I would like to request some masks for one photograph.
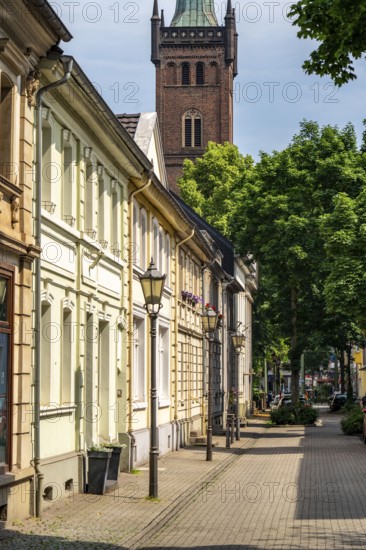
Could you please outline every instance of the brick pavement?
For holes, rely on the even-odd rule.
[[[180,548],[240,550],[263,549],[365,549],[366,542],[366,447],[358,437],[343,436],[339,428],[339,415],[325,415],[323,427],[303,428],[295,427],[265,428],[263,421],[253,421],[249,429],[243,429],[244,438],[230,450],[225,449],[222,437],[212,463],[205,462],[205,449],[185,449],[159,459],[159,502],[150,502],[145,499],[148,488],[148,470],[143,470],[139,476],[121,474],[118,491],[104,496],[77,495],[56,505],[45,513],[42,521],[30,519],[0,534],[0,548],[6,550],[22,548],[83,549],[137,549]]]

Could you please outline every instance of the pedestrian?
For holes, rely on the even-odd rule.
[[[361,400],[363,408],[366,408],[366,392],[365,394],[362,398]]]

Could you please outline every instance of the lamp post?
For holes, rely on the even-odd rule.
[[[239,359],[241,350],[245,344],[245,334],[237,332],[232,335],[232,343],[236,353],[235,370],[235,385],[237,390],[235,408],[236,433],[236,440],[239,441],[240,439],[240,425],[239,402]]]
[[[212,422],[213,402],[212,397],[213,375],[213,367],[212,363],[213,351],[213,338],[217,325],[217,321],[218,319],[216,311],[211,307],[207,307],[205,312],[202,316],[202,322],[203,330],[209,342],[209,369],[208,392],[208,417],[207,440],[206,461],[212,461]]]
[[[154,498],[158,498],[158,457],[159,451],[158,447],[157,426],[157,385],[156,362],[156,325],[159,312],[162,306],[161,301],[164,284],[166,276],[161,274],[156,268],[152,258],[150,265],[147,271],[139,277],[143,292],[145,301],[145,307],[150,318],[151,328],[150,326],[151,344],[151,371],[150,394],[150,432],[149,475],[149,497]]]

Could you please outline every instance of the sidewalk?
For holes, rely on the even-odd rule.
[[[140,540],[149,538],[149,533],[155,533],[182,509],[195,499],[207,485],[239,459],[245,451],[252,448],[260,434],[264,432],[264,426],[267,419],[253,418],[249,427],[241,429],[241,441],[232,443],[230,449],[226,449],[226,440],[224,436],[213,436],[213,442],[219,444],[213,448],[213,462],[206,462],[206,447],[188,447],[177,452],[172,452],[159,459],[159,501],[147,501],[149,477],[148,466],[139,470],[137,474],[120,474],[117,488],[103,496],[83,494],[72,494],[67,498],[44,511],[42,520],[32,518],[14,525],[10,529],[0,532],[0,547],[5,550],[13,550],[21,548],[37,549],[41,548],[64,549],[94,549],[131,548],[136,546]]]

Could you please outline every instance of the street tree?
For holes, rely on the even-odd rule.
[[[346,190],[351,199],[357,197],[365,183],[365,168],[363,164],[363,153],[358,150],[355,132],[349,123],[344,129],[328,126],[321,128],[316,122],[302,121],[299,132],[283,152],[263,153],[255,166],[251,158],[241,156],[234,146],[210,144],[208,151],[196,164],[186,163],[180,184],[183,198],[212,224],[232,240],[238,252],[259,262],[261,278],[260,283],[264,298],[260,313],[266,308],[270,319],[270,329],[278,337],[290,342],[289,359],[292,372],[292,386],[295,400],[298,393],[301,354],[313,344],[312,335],[323,330],[323,322],[325,309],[324,284],[329,263],[326,257],[322,222],[324,215],[331,213],[334,207],[333,198]],[[256,349],[266,349],[265,339]]]
[[[300,0],[291,6],[289,16],[294,18],[293,24],[300,28],[298,34],[299,38],[310,38],[320,42],[319,46],[310,54],[310,58],[304,62],[303,67],[308,74],[329,75],[338,86],[357,78],[353,64],[355,60],[360,59],[366,53],[366,35],[364,31],[366,24],[366,0]]]

